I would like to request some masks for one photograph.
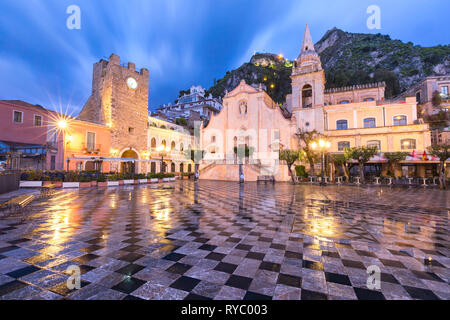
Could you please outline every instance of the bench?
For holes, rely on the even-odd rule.
[[[274,176],[258,176],[257,180],[258,184],[259,182],[263,182],[267,184],[267,182],[275,183],[275,179]]]
[[[7,210],[11,213],[15,214],[20,213],[23,215],[22,219],[24,219],[24,215],[25,209],[35,198],[35,196],[33,195],[22,195],[13,198],[10,200],[0,205],[1,212],[2,211]]]
[[[40,196],[43,197],[48,197],[54,194],[54,190],[56,187],[56,185],[54,184],[49,184],[51,185],[46,185],[41,187],[41,192]]]

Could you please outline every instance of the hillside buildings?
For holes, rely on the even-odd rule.
[[[210,119],[211,115],[219,113],[222,108],[222,104],[220,99],[213,98],[212,95],[206,96],[205,89],[200,86],[192,86],[189,91],[178,99],[176,104],[173,105],[170,103],[157,109],[157,117],[165,118],[175,123],[179,119],[184,119],[187,121],[192,118],[196,120],[207,122]]]

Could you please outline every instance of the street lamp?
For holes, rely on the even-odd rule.
[[[325,159],[325,155],[326,151],[330,148],[331,145],[330,142],[320,138],[318,142],[313,142],[310,147],[314,150],[319,150],[321,153],[321,180],[320,185],[325,187],[326,183],[324,181],[324,175]]]
[[[164,166],[164,158],[171,150],[171,148],[169,146],[161,145],[156,150],[159,154],[161,157],[161,169],[160,171],[163,173],[163,171],[162,170],[165,169]],[[164,171],[165,173],[165,170]]]

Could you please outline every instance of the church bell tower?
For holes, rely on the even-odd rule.
[[[315,50],[308,24],[306,26],[300,54],[294,62],[293,69],[291,77],[292,81],[292,113],[295,114],[297,121],[297,127],[305,131],[309,131],[316,130],[323,133],[324,127],[324,116],[323,111],[325,83],[325,75],[320,58]]]

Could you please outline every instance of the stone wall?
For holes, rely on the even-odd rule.
[[[121,65],[119,56],[112,54],[109,61],[101,60],[94,65],[92,93],[81,113],[78,118],[84,120],[98,122],[104,124],[110,128],[111,136],[111,148],[116,149],[119,157],[126,151],[131,149],[136,152],[137,158],[141,158],[142,154],[147,151],[148,140],[148,113],[149,73],[147,69],[142,69],[137,73],[134,63],[130,63],[126,66]],[[129,78],[135,79],[138,85],[137,88],[132,88],[126,83]],[[146,166],[139,166],[139,171],[146,171]]]

